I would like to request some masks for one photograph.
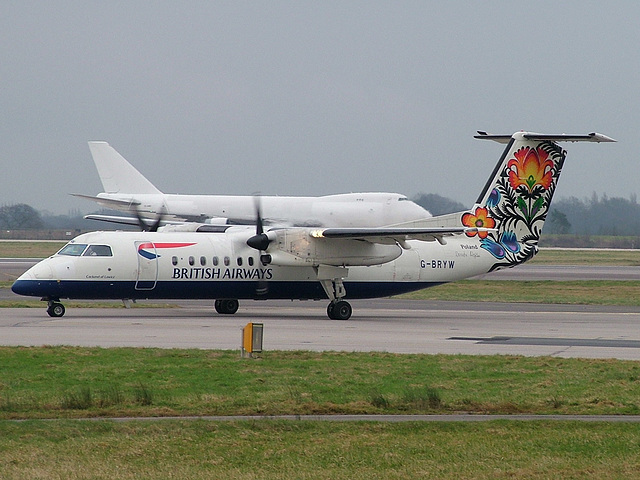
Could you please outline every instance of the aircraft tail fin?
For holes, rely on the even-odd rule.
[[[506,144],[506,148],[474,205],[470,210],[430,218],[413,224],[422,227],[468,227],[464,233],[470,241],[479,241],[479,247],[489,252],[496,259],[489,271],[517,265],[533,257],[537,252],[542,229],[567,153],[556,143],[561,141],[616,142],[609,137],[595,133],[584,135],[548,135],[525,132],[518,132],[512,135],[494,135],[479,131],[475,138],[492,140]]]
[[[548,135],[525,132],[518,132],[512,135],[492,135],[479,131],[475,138],[493,140],[507,145],[498,163],[472,209],[459,214],[459,221],[465,226],[484,227],[492,231],[468,231],[464,234],[470,237],[478,235],[481,247],[489,252],[498,260],[491,270],[514,266],[527,260],[535,255],[545,219],[566,157],[566,151],[559,146],[557,142],[567,141],[614,142],[610,137],[595,133],[584,135]]]
[[[161,194],[162,193],[145,177],[112,147],[107,142],[95,141],[89,141],[88,145],[102,183],[105,193]]]

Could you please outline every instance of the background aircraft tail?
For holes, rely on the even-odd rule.
[[[102,183],[105,193],[112,193],[155,194],[163,193],[158,189],[145,177],[112,147],[107,142],[91,141],[88,145]]]

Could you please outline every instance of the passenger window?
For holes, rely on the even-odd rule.
[[[200,259],[200,264],[203,266],[207,265],[206,264],[206,258],[205,256],[201,256]]]
[[[219,264],[219,260],[217,256],[214,256],[212,262],[214,266],[217,266]]]
[[[195,258],[192,256],[190,256],[188,260],[189,261],[189,265],[192,266],[195,264]]]
[[[227,256],[225,256],[224,259],[224,264],[225,266],[229,266],[230,264],[230,258]]]
[[[108,257],[112,256],[112,251],[110,246],[104,245],[90,245],[83,254],[83,256],[99,256]]]
[[[237,264],[238,266],[242,266],[243,261],[242,258],[243,257],[238,257],[237,260]]]
[[[254,265],[254,261],[253,257],[249,257],[248,260],[248,262],[249,266],[253,266]]]
[[[83,252],[87,246],[87,244],[75,244],[69,243],[58,252],[59,255],[77,256],[81,256]]]
[[[175,267],[178,263],[178,258],[177,256],[173,256],[172,259],[172,263]]]

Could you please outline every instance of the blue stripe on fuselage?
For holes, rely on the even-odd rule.
[[[20,295],[48,298],[89,299],[207,299],[226,298],[249,299],[327,299],[327,295],[319,282],[315,281],[282,282],[278,281],[258,282],[214,282],[209,281],[169,282],[157,282],[155,288],[147,290],[136,289],[136,281],[59,281],[17,280],[12,287],[13,292]],[[400,294],[438,285],[438,282],[344,282],[347,293],[346,298],[352,299],[363,298],[376,298]],[[263,292],[266,286],[266,293],[261,294],[257,292]]]

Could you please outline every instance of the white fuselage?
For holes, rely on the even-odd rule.
[[[431,217],[430,213],[404,196],[396,193],[369,192],[331,195],[317,197],[261,196],[259,200],[263,218],[267,225],[334,227],[373,227],[406,222]],[[245,224],[253,224],[256,216],[256,199],[251,196],[155,194],[130,194],[100,193],[97,198],[118,200],[122,202],[138,203],[138,212],[144,216],[162,215],[169,219],[183,219],[192,221],[223,224],[227,222]],[[119,208],[124,211],[131,211],[133,207],[123,203]],[[114,205],[104,201],[103,206],[114,208]]]
[[[319,281],[319,267],[311,263],[298,266],[262,265],[259,260],[259,252],[246,245],[246,239],[255,233],[251,227],[228,227],[224,233],[191,233],[97,232],[80,235],[69,244],[77,247],[73,255],[57,254],[37,264],[20,277],[12,288],[16,293],[47,298],[137,299],[142,298],[209,298],[268,299],[272,298],[313,299],[328,298]],[[478,239],[459,235],[450,238],[444,246],[437,242],[408,241],[409,250],[389,244],[388,249],[397,248],[399,257],[392,261],[370,266],[348,266],[343,279],[347,298],[373,298],[406,292],[486,273],[496,259],[480,247]]]

